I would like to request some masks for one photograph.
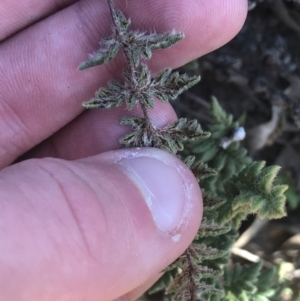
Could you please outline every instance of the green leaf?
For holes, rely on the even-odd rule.
[[[220,105],[216,97],[212,97],[211,114],[212,119],[220,123],[224,123],[227,127],[230,124],[232,124],[232,115],[228,115],[223,109]]]
[[[239,178],[242,178],[244,182],[254,183],[254,182],[258,180],[258,177],[265,166],[266,162],[264,161],[260,161],[258,162],[254,162],[248,166],[239,173]]]
[[[150,85],[151,81],[151,75],[150,71],[146,65],[145,64],[141,64],[139,68],[138,81],[139,86],[142,90],[143,87],[148,87]]]
[[[225,267],[224,276],[224,285],[226,292],[226,300],[230,301],[234,299],[239,300],[245,299],[246,300],[251,300],[251,296],[257,291],[256,282],[257,284],[259,274],[262,267],[262,262],[258,262],[249,266],[242,266],[238,263],[234,265],[233,269],[229,269],[228,267]]]
[[[123,95],[119,93],[118,89],[108,89],[102,88],[96,93],[95,97],[88,101],[83,103],[83,106],[88,109],[101,108],[107,108],[118,107],[122,105],[125,101],[124,95]]]
[[[210,167],[218,171],[218,177],[213,177],[206,179],[200,184],[206,189],[208,189],[215,193],[224,195],[224,185],[232,176],[236,175],[244,168],[252,162],[252,158],[248,157],[246,149],[242,148],[239,141],[234,141],[226,148],[222,148],[222,142],[224,138],[228,138],[230,141],[232,135],[240,126],[238,122],[233,120],[232,116],[226,113],[219,104],[216,98],[212,98],[211,113],[212,122],[209,126],[208,129],[212,134],[209,139],[202,141],[186,142],[185,147],[186,151],[185,154],[192,154],[196,156],[196,159],[206,162]]]
[[[204,209],[206,212],[218,209],[220,207],[227,201],[225,200],[220,198],[214,197],[211,196],[211,193],[207,192],[203,192],[203,201]]]
[[[154,98],[155,97],[164,103],[170,102],[169,101],[168,95],[160,91],[155,91],[153,94]]]
[[[161,71],[153,80],[152,86],[152,90],[155,96],[159,99],[164,102],[168,101],[170,99],[174,100],[182,93],[200,81],[200,76],[189,77],[185,74],[181,75],[177,72],[171,73],[171,69],[168,68]]]
[[[121,125],[125,125],[130,126],[136,129],[136,128],[141,127],[144,122],[144,118],[134,116],[131,116],[127,117],[123,117],[120,122]]]
[[[163,85],[167,80],[172,72],[172,69],[170,68],[166,68],[161,71],[155,76],[154,81],[155,83]]]
[[[226,225],[222,226],[219,224],[213,221],[210,221],[208,220],[204,217],[201,224],[200,229],[199,229],[195,239],[197,240],[203,237],[209,237],[207,236],[213,237],[218,236],[225,233],[229,232],[231,229],[231,225]]]
[[[191,169],[191,170],[195,176],[198,181],[202,180],[206,178],[213,177],[217,175],[217,171],[216,171],[213,169],[208,167],[207,164],[204,163],[200,161],[199,161],[195,163],[194,163]]]
[[[203,131],[199,123],[195,120],[189,121],[186,119],[180,119],[176,121],[172,124],[164,128],[155,128],[152,124],[148,124],[144,118],[138,126],[136,123],[131,123],[134,129],[133,133],[128,134],[123,138],[119,141],[127,147],[141,147],[145,146],[150,147],[158,147],[166,150],[172,153],[176,153],[176,151],[181,151],[183,148],[183,142],[186,137],[191,138],[204,139],[210,134]],[[206,168],[206,175],[214,173],[211,169]],[[128,125],[128,117],[124,120]],[[145,104],[150,106],[152,105],[150,102]],[[121,124],[125,124],[122,118]],[[204,177],[204,166],[202,169]],[[136,117],[134,117],[136,122]],[[197,164],[198,168],[200,168]]]
[[[169,47],[173,45],[179,41],[184,38],[183,33],[177,33],[173,31],[166,33],[161,34],[155,33],[145,34],[147,33],[136,31],[129,31],[123,39],[124,43],[123,47],[132,64],[136,67],[139,65],[139,58],[140,56],[146,59],[151,59],[152,55],[152,51],[158,49],[164,49]],[[130,43],[127,42],[130,41]]]
[[[233,222],[237,226],[239,226],[242,220],[249,214],[257,214],[261,218],[270,218],[268,219],[280,218],[286,215],[285,210],[285,204],[286,200],[285,193],[288,187],[285,185],[274,185],[274,181],[279,169],[277,166],[265,167],[265,162],[255,162],[251,164],[230,180],[225,186],[225,194],[227,199],[233,200],[232,202],[228,202],[221,207],[220,214],[218,218],[219,222],[226,223],[234,218]],[[233,191],[233,187],[239,188]]]
[[[128,110],[132,110],[136,105],[138,102],[137,97],[136,99],[135,95],[128,95],[130,96],[126,98],[126,102],[127,108]]]
[[[127,32],[131,24],[131,20],[126,18],[122,11],[118,10],[115,10],[116,14],[115,15],[115,25],[116,25],[118,30],[123,33]]]
[[[278,219],[283,217],[286,216],[286,209],[285,211],[286,203],[286,197],[284,193],[288,189],[288,185],[278,185],[274,187],[273,187],[269,198],[263,202],[260,210],[258,213],[261,218],[263,218],[267,217],[270,219]]]
[[[147,43],[147,46],[153,50],[161,49],[165,49],[170,47],[178,42],[184,38],[184,33],[179,32],[178,34],[174,29],[173,31],[165,33],[160,34],[154,33],[156,34],[151,34],[144,38],[143,41],[141,39],[141,44]]]
[[[147,60],[151,59],[152,55],[152,52],[150,47],[146,47],[141,50],[141,56],[145,59],[149,59]]]
[[[120,124],[130,126],[135,130],[132,132],[127,134],[120,139],[120,143],[125,145],[127,147],[139,147],[144,146],[144,144],[148,146],[152,146],[153,140],[152,142],[151,136],[147,132],[145,128],[146,123],[145,118],[138,117],[134,116],[131,116],[127,117],[123,117],[120,122]]]
[[[270,167],[263,168],[265,169],[261,172],[260,178],[260,182],[258,184],[263,190],[269,193],[271,193],[271,192],[273,185],[274,180],[276,177],[280,169],[280,167],[278,166],[270,166]]]
[[[204,132],[201,126],[198,122],[197,120],[189,120],[185,118],[180,118],[165,129],[167,130],[172,137],[179,139],[179,138],[183,140],[188,139],[206,139],[210,136],[210,132]]]
[[[82,70],[99,65],[110,62],[117,54],[121,47],[121,45],[118,41],[113,38],[109,38],[111,39],[102,39],[100,43],[101,47],[99,51],[89,57],[91,59],[84,63],[79,66],[79,69]]]
[[[209,247],[204,244],[200,244],[194,243],[190,246],[192,248],[194,253],[193,257],[194,259],[197,263],[201,263],[206,260],[213,260],[218,258],[223,257],[229,252],[222,250],[221,250],[214,248]]]
[[[258,301],[270,301],[267,297],[263,296],[259,296],[259,295],[255,297],[255,300]]]

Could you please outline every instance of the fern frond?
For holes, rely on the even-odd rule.
[[[173,264],[168,267],[168,269],[178,268],[179,266],[182,270],[183,269],[188,265],[189,261],[190,260],[191,260],[195,263],[199,264],[204,262],[206,260],[213,260],[217,258],[225,256],[227,253],[226,251],[220,250],[206,246],[205,244],[192,243],[188,249],[188,253],[184,252]],[[208,277],[203,277],[206,278]]]
[[[155,147],[167,150],[172,153],[175,153],[179,150],[183,150],[183,142],[188,139],[198,139],[196,140],[207,139],[210,135],[210,133],[204,131],[199,123],[195,120],[188,120],[185,118],[178,119],[170,125],[163,128],[157,128],[148,122],[146,118],[142,118],[133,116],[128,117],[123,117],[120,122],[120,124],[130,126],[133,128],[133,132],[130,133],[121,138],[120,143],[125,145],[127,147]]]
[[[207,267],[197,263],[204,261],[202,260],[210,258],[216,258],[223,255],[223,253],[206,247],[202,245],[192,244],[177,261],[175,264],[180,266],[182,272],[176,276],[172,283],[166,290],[166,294],[173,294],[172,300],[176,301],[189,300],[206,300],[202,298],[205,295],[213,295],[222,296],[223,292],[211,285],[207,285],[206,283],[201,281],[203,279],[220,277],[222,275],[222,271]],[[183,297],[188,299],[182,299]]]
[[[274,185],[274,180],[279,170],[278,166],[265,167],[265,162],[261,161],[262,162],[255,162],[251,164],[230,180],[230,182],[225,185],[225,191],[226,197],[229,201],[222,206],[218,220],[219,222],[223,224],[232,220],[236,227],[240,226],[241,221],[246,218],[248,214],[256,214],[261,218],[277,219],[286,215],[285,208],[285,200],[286,198],[284,193],[288,187],[285,185]]]
[[[257,289],[256,284],[258,280],[258,276],[260,271],[262,267],[262,262],[258,262],[249,266],[242,266],[238,263],[231,269],[227,267],[224,270],[224,286],[227,293],[226,299],[229,301],[230,299],[227,297],[233,295],[239,298],[242,293],[246,292],[250,295],[255,293]]]
[[[215,210],[216,210],[220,207],[226,203],[226,200],[222,199],[223,198],[212,197],[211,193],[207,192],[204,190],[202,190],[203,203],[204,209],[205,212],[209,212]]]
[[[276,279],[275,268],[271,268],[259,274],[256,286],[257,289],[255,294],[251,297],[255,300],[267,301],[271,301],[271,298],[275,295],[279,293],[278,290],[281,287],[278,287]]]
[[[218,236],[228,232],[231,230],[231,225],[221,225],[214,221],[212,221],[206,220],[208,219],[204,217],[201,224],[200,228],[198,231],[195,239],[197,240],[203,237]]]
[[[195,156],[189,156],[184,159],[184,163],[189,167],[198,181],[202,180],[209,177],[216,176],[218,172],[213,169],[208,167],[207,164],[206,164],[201,161],[199,161],[195,162]]]
[[[276,279],[275,269],[273,268],[268,269],[262,272],[262,262],[258,262],[249,266],[241,266],[240,264],[236,264],[232,269],[226,267],[224,273],[224,285],[226,293],[225,301],[230,301],[234,300],[238,301],[240,300],[251,301],[270,301],[274,300],[273,297],[277,297],[276,300],[281,300],[280,295],[280,291],[282,288],[278,281]]]
[[[220,128],[222,124],[224,129],[227,127],[231,126],[233,122],[233,118],[232,115],[227,114],[226,112],[221,106],[218,101],[216,97],[212,97],[211,110],[211,116],[214,122],[213,123],[217,125],[219,125]],[[218,134],[220,133],[216,133],[214,134]]]

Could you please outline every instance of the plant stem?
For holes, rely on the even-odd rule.
[[[189,250],[190,247],[185,251],[187,260],[189,266],[188,268],[189,274],[190,290],[190,301],[194,301],[194,292],[196,285],[193,276],[192,260],[191,257]]]
[[[124,38],[122,34],[118,29],[116,11],[112,0],[108,0],[108,3],[110,11],[111,16],[113,21],[116,39],[118,39],[123,45],[123,51],[129,67],[131,82],[131,90],[136,92],[139,88],[138,82],[137,82],[135,74],[136,73],[136,69],[134,66],[133,62],[132,62],[128,53],[129,51],[124,40]],[[148,113],[148,109],[147,109],[145,104],[141,102],[139,102],[144,116],[147,129],[152,133],[154,138],[156,135],[156,133],[155,129],[152,124],[151,120]]]

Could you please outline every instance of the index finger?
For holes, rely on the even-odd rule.
[[[76,2],[78,0],[48,0],[44,1],[36,0],[1,0],[0,5],[0,41],[5,39],[19,31],[48,16]]]

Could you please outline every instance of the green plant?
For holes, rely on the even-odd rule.
[[[232,301],[269,301],[274,300],[273,297],[277,298],[281,288],[277,285],[275,270],[274,268],[268,269],[262,272],[262,262],[259,262],[248,266],[241,266],[240,264],[236,264],[232,269],[226,266],[224,273],[224,286],[226,293],[225,300]]]
[[[286,192],[286,196],[287,202],[288,207],[292,210],[296,210],[299,206],[300,205],[300,201],[299,192],[296,186],[295,179],[287,172],[284,173],[277,177],[277,183],[280,184],[286,183],[289,187]]]
[[[237,237],[236,230],[244,219],[250,214],[257,214],[262,218],[279,218],[285,215],[285,195],[286,185],[275,185],[274,180],[279,170],[278,166],[265,167],[265,162],[253,162],[246,154],[246,150],[242,148],[237,140],[232,138],[235,131],[240,128],[240,123],[236,121],[222,109],[216,99],[212,100],[211,116],[212,122],[208,129],[214,132],[207,140],[188,142],[182,155],[191,154],[201,161],[205,161],[209,166],[213,165],[218,172],[212,173],[210,168],[210,177],[199,177],[204,199],[204,215],[202,224],[193,243],[185,253],[171,266],[173,275],[177,274],[165,292],[174,294],[174,300],[222,300],[226,298],[231,301],[237,300],[233,296],[229,289],[233,287],[226,284],[226,275],[229,275],[230,255],[230,250]],[[227,147],[223,147],[224,138],[232,141]],[[186,282],[188,272],[194,276]],[[251,274],[254,280],[257,275],[250,269]],[[241,288],[241,295],[248,293]],[[187,163],[193,171],[193,164]],[[224,269],[228,274],[223,275]]]
[[[165,128],[158,128],[153,125],[148,111],[154,107],[154,97],[164,102],[176,99],[178,95],[197,83],[200,77],[190,77],[174,72],[168,67],[153,77],[147,66],[141,59],[151,59],[153,50],[170,47],[184,37],[183,33],[172,32],[160,34],[155,33],[149,34],[129,29],[131,22],[123,13],[114,7],[112,0],[107,0],[113,21],[112,34],[109,38],[102,39],[100,50],[91,56],[90,60],[79,67],[83,69],[108,63],[122,50],[128,66],[123,70],[123,82],[110,81],[107,88],[100,88],[93,99],[82,104],[87,108],[110,108],[125,105],[129,111],[138,105],[142,108],[143,116],[122,117],[121,124],[132,127],[133,131],[129,133],[119,141],[127,147],[158,147],[173,153],[181,151],[181,157],[200,182],[203,190],[204,214],[202,224],[194,241],[178,260],[169,267],[163,277],[152,290],[165,289],[167,293],[172,295],[172,300],[221,300],[226,294],[222,276],[224,267],[229,261],[229,250],[236,238],[236,229],[247,215],[255,213],[262,217],[279,218],[285,215],[285,198],[283,194],[287,187],[283,185],[273,185],[273,181],[279,169],[278,167],[264,167],[264,162],[252,162],[246,155],[246,151],[240,148],[236,132],[239,128],[238,122],[234,122],[231,116],[226,114],[219,105],[216,99],[213,100],[211,113],[213,122],[209,129],[213,135],[203,130],[197,120],[180,119]],[[193,142],[189,142],[185,151],[183,143],[188,140]]]
[[[243,127],[241,127],[240,121],[234,121],[233,116],[226,113],[219,104],[216,98],[213,97],[211,107],[211,117],[212,121],[208,128],[209,132],[211,132],[211,137],[203,143],[195,143],[191,142],[186,144],[184,154],[192,154],[199,160],[208,164],[218,172],[219,177],[212,177],[206,180],[201,186],[205,185],[209,190],[218,193],[224,193],[224,185],[228,179],[235,175],[252,162],[251,158],[247,156],[247,150],[240,146],[240,142],[244,137],[244,132]]]
[[[299,301],[299,285],[297,279],[293,280],[286,278],[284,270],[284,266],[290,264],[282,262],[281,264],[270,268],[264,268],[262,261],[249,265],[240,265],[239,263],[233,266],[227,266],[224,271],[224,290],[226,293],[222,301],[280,301],[284,300]]]

